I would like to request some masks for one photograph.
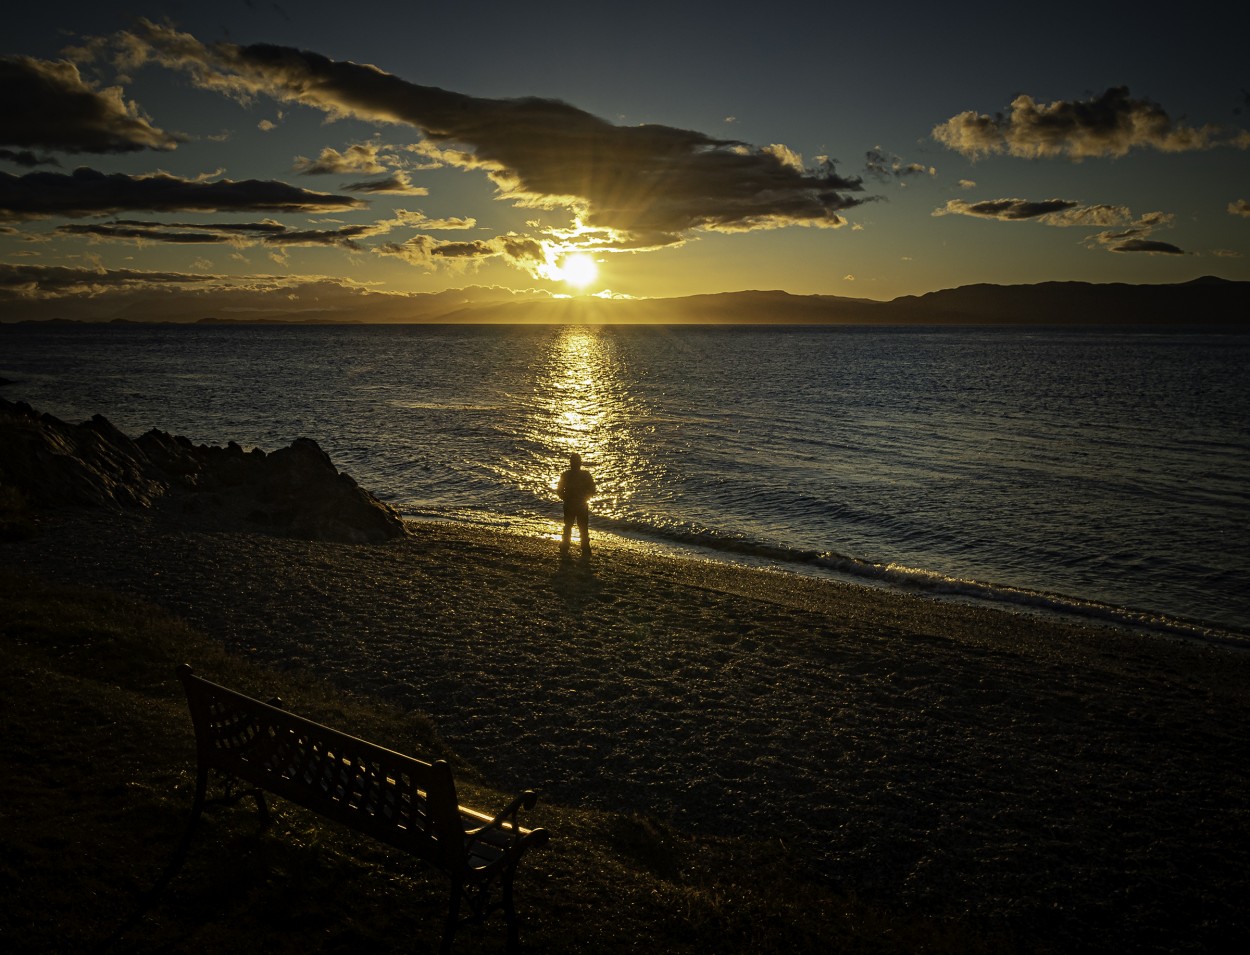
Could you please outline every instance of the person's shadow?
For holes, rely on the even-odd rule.
[[[567,549],[561,548],[558,565],[551,579],[553,588],[571,609],[578,610],[589,600],[595,599],[602,589],[602,584],[597,576],[588,554],[584,554],[574,557]]]

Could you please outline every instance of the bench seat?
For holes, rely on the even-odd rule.
[[[492,912],[502,910],[508,923],[508,951],[518,947],[517,921],[513,903],[513,882],[517,864],[528,850],[548,843],[547,830],[520,826],[518,812],[534,808],[537,795],[527,790],[494,816],[459,804],[451,767],[444,761],[425,762],[314,722],[282,708],[280,701],[263,702],[195,675],[185,663],[177,669],[187,697],[197,743],[197,784],[191,820],[179,854],[184,855],[193,829],[204,807],[210,770],[250,785],[263,821],[270,817],[263,793],[276,795],[437,866],[451,878],[451,895],[441,950],[448,952],[461,921],[481,921]],[[462,903],[469,905],[469,914],[461,920]]]

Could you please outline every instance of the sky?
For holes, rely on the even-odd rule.
[[[479,286],[545,295],[664,297],[755,289],[885,300],[968,284],[1058,281],[1173,283],[1208,275],[1250,280],[1250,73],[1244,67],[1244,20],[1173,9],[1168,19],[1122,4],[1001,5],[748,3],[282,3],[224,0],[214,3],[39,3],[22,9],[0,43],[0,319],[38,301],[107,303],[158,291],[169,300],[324,295],[377,299]]]

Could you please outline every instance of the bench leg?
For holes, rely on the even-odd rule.
[[[501,882],[501,902],[507,925],[507,952],[511,955],[519,951],[519,928],[513,900],[513,885],[514,869],[510,867],[503,872]]]
[[[255,789],[253,793],[257,804],[258,812],[260,816],[260,826],[262,830],[266,829],[271,823],[272,817],[265,798],[264,793],[259,789]]]
[[[190,817],[181,842],[162,879],[161,884],[168,882],[184,862],[197,824],[202,814],[206,799],[208,772],[207,766],[199,766],[197,770],[196,788]]]
[[[242,790],[236,792],[236,783],[241,787],[242,782],[233,776],[227,776],[225,782],[225,793],[219,801],[229,805],[234,805],[244,798],[250,796],[255,800],[259,818],[259,824],[262,831],[270,825],[272,818],[264,792],[258,787]]]
[[[440,950],[443,955],[450,955],[455,935],[458,928],[460,908],[463,894],[463,886],[453,880],[448,913]]]
[[[208,771],[206,767],[198,767],[196,788],[190,817],[180,843],[153,886],[141,894],[134,909],[123,922],[100,947],[99,951],[107,951],[120,944],[124,935],[140,922],[185,863],[197,824],[201,816],[205,803]]]

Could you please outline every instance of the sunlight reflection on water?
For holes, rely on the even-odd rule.
[[[540,498],[552,499],[560,472],[567,467],[570,453],[580,453],[586,468],[595,474],[601,490],[593,505],[594,513],[615,518],[629,513],[641,481],[662,478],[662,470],[647,458],[647,437],[651,413],[643,400],[629,388],[630,377],[622,371],[624,359],[613,334],[598,327],[570,327],[556,330],[537,352],[530,370],[531,395],[517,406],[523,409],[516,452],[505,454],[493,467],[499,477]]]

